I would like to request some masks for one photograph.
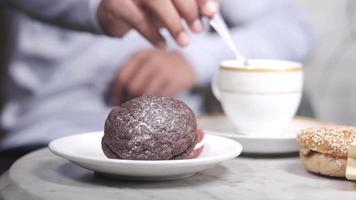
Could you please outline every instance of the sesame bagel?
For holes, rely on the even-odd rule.
[[[299,154],[302,161],[305,167],[306,168],[310,171],[314,173],[321,174],[328,176],[339,177],[345,177],[346,165],[347,160],[344,158],[339,158],[317,152],[303,148],[304,149],[301,149]]]
[[[302,161],[306,169],[312,172],[328,176],[339,177],[345,177],[346,163],[349,145],[356,139],[356,127],[336,126],[331,127],[315,128],[311,128],[303,130],[298,134],[297,139],[299,143],[303,146],[299,154]]]
[[[347,151],[349,146],[356,136],[356,127],[336,126],[331,127],[317,128],[311,128],[303,130],[299,133],[297,139],[300,144],[306,148],[314,151],[333,156],[341,158],[347,158]]]

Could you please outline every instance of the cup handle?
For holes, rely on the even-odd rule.
[[[221,96],[220,91],[218,87],[218,82],[219,72],[216,72],[213,76],[211,83],[211,88],[214,95],[217,99],[219,102],[221,98]]]

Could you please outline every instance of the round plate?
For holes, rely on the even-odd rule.
[[[182,160],[161,160],[157,161],[135,160],[130,160],[108,159],[104,154],[101,148],[101,139],[104,133],[100,132],[94,132],[70,136],[54,140],[49,144],[49,148],[53,153],[87,169],[92,170],[111,177],[138,180],[169,180],[182,178],[191,176],[196,173],[219,164],[220,162],[235,158],[241,153],[242,147],[238,142],[222,137],[211,135],[207,131],[202,142],[204,146],[203,152],[198,158]]]
[[[300,148],[300,147],[296,140],[297,133],[301,130],[307,128],[314,127],[327,126],[332,124],[315,120],[311,118],[306,118],[296,117],[290,124],[284,132],[284,134],[279,137],[261,137],[241,135],[235,133],[233,126],[225,116],[221,115],[217,116],[204,116],[198,118],[198,126],[206,130],[215,135],[227,137],[235,140],[239,142],[243,147],[243,153],[260,154],[273,154],[290,153],[297,152]]]

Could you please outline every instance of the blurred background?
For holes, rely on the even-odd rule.
[[[356,125],[356,106],[352,106],[356,100],[356,83],[355,79],[356,69],[356,1],[352,0],[296,0],[298,4],[309,19],[313,27],[316,40],[316,46],[305,66],[306,73],[305,86],[305,95],[298,113],[300,115],[313,117],[332,122],[351,125]],[[1,10],[0,19],[0,53],[1,77],[1,96],[0,101],[3,102],[4,98],[4,77],[6,74],[6,57],[7,52],[5,49],[6,44],[5,17]],[[214,98],[210,91],[209,87],[199,89],[204,95],[204,109],[207,114],[217,113],[222,112],[219,104]]]
[[[316,48],[306,66],[306,81],[305,88],[310,101],[302,105],[300,112],[301,115],[313,116],[325,120],[345,124],[356,124],[356,106],[348,107],[343,105],[352,105],[356,100],[356,83],[355,78],[356,66],[356,1],[352,0],[298,0],[296,1],[307,15],[313,26],[317,43]],[[6,54],[5,47],[6,38],[4,12],[0,9],[0,42],[1,88],[1,96],[0,101],[3,102],[4,89],[5,63]],[[208,88],[205,92],[208,99],[205,105],[208,113],[220,111],[217,102],[213,98]]]
[[[307,15],[313,27],[316,40],[316,46],[311,56],[307,61],[305,67],[305,93],[297,115],[315,117],[330,122],[348,125],[356,125],[356,106],[352,106],[356,103],[356,81],[355,77],[356,73],[356,1],[352,0],[295,0],[298,4]],[[215,112],[219,105],[214,101],[208,101],[207,107],[209,112]],[[209,99],[214,97],[208,95]]]
[[[356,1],[352,0],[341,0],[337,1],[329,0],[298,0],[299,5],[303,8],[308,15],[314,28],[317,41],[317,45],[313,55],[306,65],[306,82],[305,87],[307,92],[310,97],[312,106],[316,117],[324,120],[343,124],[356,125],[356,106],[353,105],[356,99],[356,82],[354,77],[356,70],[355,66],[356,60]]]
[[[0,131],[0,152],[2,139],[7,142],[5,150],[25,145],[41,144],[29,150],[46,146],[47,142],[54,138],[80,132],[102,128],[104,120],[109,110],[107,106],[102,105],[100,96],[109,83],[105,78],[113,75],[113,67],[117,67],[116,61],[102,63],[105,58],[107,52],[96,52],[96,45],[108,45],[111,41],[99,37],[100,42],[96,43],[96,39],[90,35],[64,31],[56,27],[47,27],[43,29],[42,25],[20,14],[14,18],[19,19],[16,33],[10,31],[8,20],[3,8],[0,8],[0,106],[4,109],[4,101],[8,98],[6,94],[11,94],[15,104],[8,104],[5,114],[2,118],[2,123],[7,125],[8,131]],[[292,9],[293,13],[287,13],[282,9],[290,9],[290,4],[278,11],[277,16],[270,15],[273,23],[276,19],[276,32],[283,33],[284,27],[294,33],[302,30],[294,28],[304,23],[304,27],[311,27],[313,34],[300,33],[312,38],[304,40],[310,47],[306,47],[294,40],[295,35],[291,35],[291,39],[283,46],[281,55],[272,58],[280,57],[288,59],[305,60],[305,92],[297,115],[319,118],[325,121],[348,125],[356,125],[356,0],[295,0],[299,10],[294,13],[294,4]],[[201,102],[202,110],[196,111],[200,115],[221,113],[221,107],[212,94],[208,82],[215,67],[205,70],[211,74],[204,77],[205,69],[204,63],[198,66],[206,82],[193,89],[190,94],[200,94],[203,98]],[[5,81],[9,71],[8,66],[10,58],[16,61],[10,63],[16,67],[13,78],[18,80],[22,87],[5,92]],[[197,46],[194,52],[205,54],[206,50],[213,54],[204,58],[197,56],[198,60],[217,66],[217,62],[224,57],[217,57],[213,64],[208,60],[215,56],[214,47],[207,42],[202,41],[209,46]],[[99,56],[98,64],[113,64],[112,71],[101,71],[100,67],[86,68],[94,64],[86,59],[90,54]],[[244,1],[249,7],[230,13],[230,20],[236,13],[240,17],[238,12],[247,9],[258,12],[261,7],[254,5],[255,1]],[[13,156],[6,151],[0,157],[9,156],[9,163],[1,167],[5,169],[20,155],[28,150]],[[288,27],[288,19],[282,23],[283,27],[279,26],[279,21],[285,14],[296,24]],[[97,85],[86,81],[91,77],[105,77]],[[73,81],[68,95],[64,96],[58,94],[65,94],[66,82]],[[259,39],[258,34],[264,34],[263,30],[252,26],[252,30],[257,32],[255,39]],[[248,47],[251,41],[237,40],[244,47]],[[237,38],[244,37],[248,38],[249,31],[238,34]],[[283,55],[285,48],[295,56],[290,57]],[[235,25],[245,28],[243,21],[236,20]],[[10,49],[18,53],[17,57],[9,57]],[[130,36],[127,40],[135,43],[141,40]],[[257,26],[261,26],[267,19],[257,20]],[[260,51],[254,55],[263,55],[263,47],[257,47]],[[221,47],[222,41],[216,39],[214,44]],[[16,43],[10,42],[10,37],[17,38]],[[49,68],[42,68],[32,63],[38,63]],[[55,67],[62,67],[65,71],[57,71]],[[76,78],[83,79],[82,83],[76,83]],[[84,64],[78,65],[77,61],[84,60]],[[253,44],[251,49],[248,55],[253,55]],[[71,49],[75,53],[84,53],[81,55],[71,54]],[[75,91],[81,84],[84,89]],[[188,47],[185,55],[191,55]],[[66,41],[70,45],[65,45],[61,41]],[[94,47],[94,51],[90,51],[90,45]],[[294,48],[306,48],[300,51]],[[71,75],[72,70],[78,74]],[[91,96],[93,91],[99,93]],[[48,85],[46,80],[53,81]],[[93,98],[93,102],[85,101]],[[31,79],[38,76],[39,80]],[[294,18],[294,14],[301,17]],[[16,76],[16,72],[23,75]],[[34,71],[26,71],[27,68]],[[50,54],[55,52],[56,56]],[[46,75],[47,71],[51,76]],[[245,20],[249,21],[249,16]]]

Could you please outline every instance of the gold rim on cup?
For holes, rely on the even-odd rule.
[[[279,72],[283,73],[288,72],[303,72],[304,70],[302,66],[303,65],[297,65],[300,63],[291,62],[293,63],[297,66],[285,67],[270,67],[272,68],[266,67],[255,67],[259,65],[257,65],[253,67],[235,67],[224,64],[224,62],[220,64],[220,68],[223,70],[229,71],[248,72],[272,72],[274,73]],[[275,60],[278,61],[285,61],[283,60]],[[287,61],[285,62],[289,62],[291,61]]]

